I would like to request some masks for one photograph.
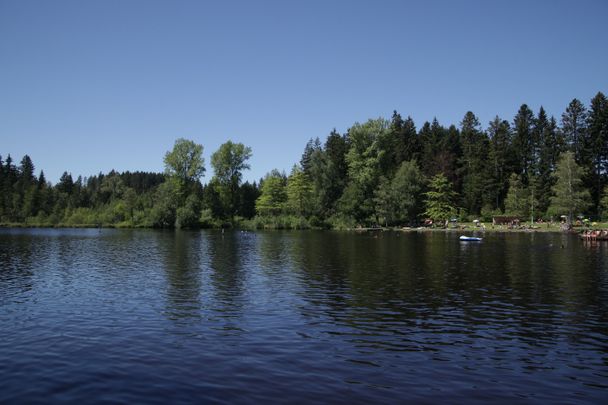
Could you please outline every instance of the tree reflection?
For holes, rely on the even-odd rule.
[[[200,232],[177,231],[159,233],[161,243],[159,245],[160,249],[164,250],[163,258],[165,263],[165,270],[167,282],[167,313],[169,318],[175,320],[185,320],[193,318],[197,319],[201,317],[202,306],[201,301],[202,253],[203,238]]]
[[[249,256],[248,245],[243,243],[241,233],[237,231],[229,231],[224,233],[216,232],[209,233],[207,250],[210,258],[210,278],[213,294],[214,310],[223,316],[228,317],[238,315],[241,311],[244,304],[244,299],[243,295],[245,279],[246,275],[244,274],[242,258]]]

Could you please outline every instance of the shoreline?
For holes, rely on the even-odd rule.
[[[489,233],[562,233],[581,234],[585,231],[592,230],[604,229],[608,228],[608,224],[602,223],[597,226],[583,227],[577,227],[566,231],[555,225],[549,227],[545,226],[526,227],[518,228],[509,228],[505,226],[488,226],[484,227],[465,224],[457,227],[440,228],[424,227],[387,227],[357,228],[303,228],[289,229],[268,227],[256,229],[236,226],[231,228],[213,227],[209,227],[187,228],[187,230],[216,230],[227,229],[252,231],[261,230],[265,231],[272,230],[293,230],[298,231],[317,230],[363,233],[386,232],[402,232],[406,233],[415,232],[446,232],[455,233],[455,232],[480,234]],[[143,226],[132,226],[120,224],[104,224],[100,225],[92,224],[62,224],[52,225],[17,223],[0,223],[0,229],[102,229],[145,229],[174,230],[177,228],[158,228]]]

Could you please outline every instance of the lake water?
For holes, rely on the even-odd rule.
[[[566,234],[487,234],[482,243],[461,243],[456,232],[358,234],[335,232],[181,232],[144,230],[0,229],[0,403],[42,401],[148,403],[204,402],[252,403],[368,403],[424,402],[597,403],[608,399],[608,243],[588,244]]]

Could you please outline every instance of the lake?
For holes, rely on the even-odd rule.
[[[488,233],[480,244],[459,242],[457,232],[440,232],[363,234],[325,231],[277,232],[113,230],[109,229],[0,229],[0,403],[20,403],[33,401],[151,403],[201,402],[250,403],[267,402],[290,403],[502,402],[515,403],[599,403],[608,398],[608,243],[584,243],[574,236],[551,233]]]

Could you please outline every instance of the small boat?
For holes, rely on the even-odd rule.
[[[461,240],[459,241],[465,241],[478,242],[482,241],[482,238],[480,237],[475,237],[462,235],[459,239]]]

